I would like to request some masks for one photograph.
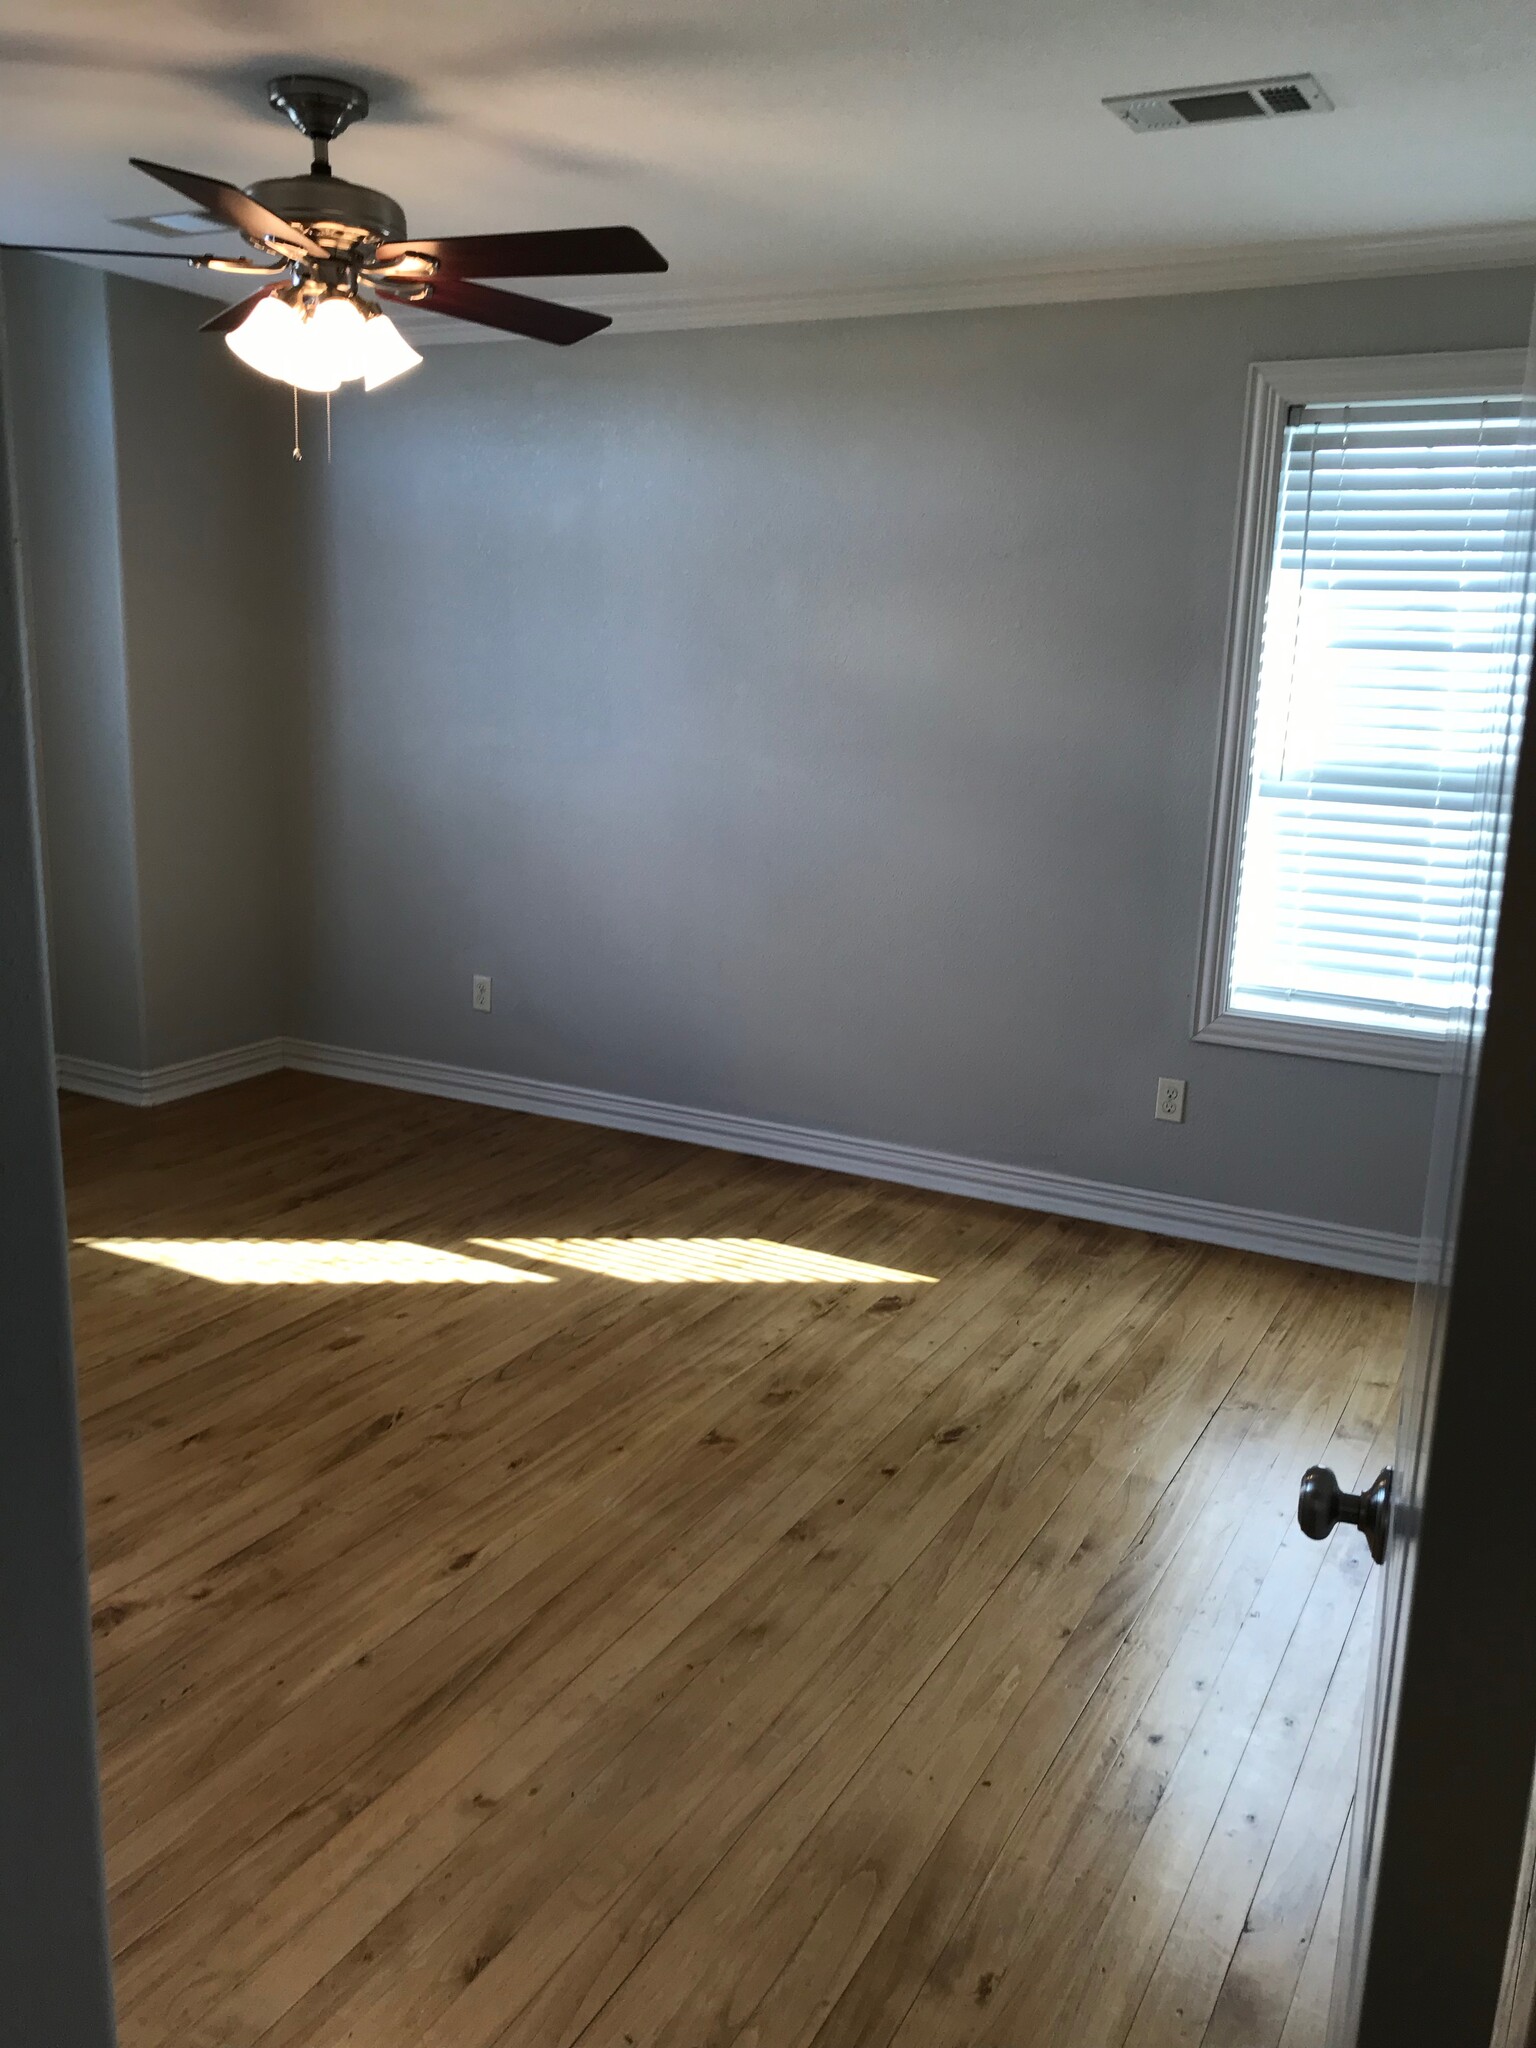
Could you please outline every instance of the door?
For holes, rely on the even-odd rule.
[[[1530,1476],[1536,1452],[1536,731],[1522,749],[1520,710],[1512,716],[1491,801],[1490,870],[1504,876],[1475,914],[1467,946],[1488,1005],[1468,1020],[1442,1084],[1421,1262],[1388,1510],[1377,1533],[1386,1564],[1330,2027],[1330,2048],[1484,2048],[1492,2040],[1513,1923],[1524,1918],[1522,1864],[1536,1755],[1536,1506]],[[1531,661],[1531,492],[1507,561],[1511,667],[1528,680]],[[1332,1503],[1316,1484],[1303,1492],[1303,1524],[1327,1520]],[[1345,1503],[1345,1513],[1373,1521],[1370,1505]],[[1536,420],[1528,372],[1526,420]]]
[[[98,1804],[88,1596],[56,1099],[44,953],[32,741],[26,694],[0,401],[0,961],[0,1561],[0,2042],[41,2048],[111,2048],[113,2023]]]

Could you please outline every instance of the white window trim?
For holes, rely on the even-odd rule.
[[[1493,351],[1257,363],[1250,368],[1232,586],[1233,596],[1223,675],[1223,701],[1213,828],[1203,914],[1193,1037],[1198,1041],[1394,1068],[1439,1071],[1448,1058],[1446,1037],[1255,1016],[1226,1009],[1249,754],[1286,420],[1291,405],[1352,400],[1435,398],[1524,389],[1527,357],[1522,349]]]

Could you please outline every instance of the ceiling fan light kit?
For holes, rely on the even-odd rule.
[[[305,391],[329,394],[353,380],[374,391],[422,361],[378,302],[404,304],[564,347],[612,325],[608,316],[482,285],[474,279],[572,276],[665,271],[667,262],[638,230],[624,226],[424,238],[408,237],[405,213],[390,195],[336,178],[329,161],[330,144],[370,108],[366,90],[343,80],[293,73],[269,81],[267,100],[309,139],[313,162],[305,175],[262,179],[243,189],[212,177],[133,157],[132,164],[191,203],[212,233],[235,229],[259,252],[259,258],[198,255],[182,258],[194,267],[260,280],[251,296],[204,322],[204,331],[222,334],[233,353],[251,369]],[[39,253],[140,256],[164,252],[52,248]]]
[[[311,393],[331,393],[347,382],[360,380],[370,392],[419,364],[423,360],[385,313],[354,298],[334,296],[307,304],[299,293],[291,291],[264,295],[237,328],[225,335],[226,344],[245,364],[262,374]]]

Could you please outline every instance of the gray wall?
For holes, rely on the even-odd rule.
[[[308,1037],[777,1119],[1360,1226],[1417,1229],[1434,1093],[1427,1076],[1190,1043],[1193,982],[1210,814],[1246,372],[1253,359],[1522,345],[1533,278],[1504,272],[1090,305],[616,338],[560,355],[518,345],[443,349],[391,391],[337,406],[335,466],[311,474],[324,563],[297,820],[313,891],[300,934],[293,1029]],[[1157,1075],[1189,1077],[1188,1123],[1153,1123]],[[495,1014],[470,1012],[471,972],[495,976]]]
[[[16,253],[5,256],[19,501],[42,767],[57,1042],[60,1053],[139,1070],[276,1035],[286,1002],[282,748],[294,675],[306,660],[297,481],[291,475],[286,394],[241,372],[218,343],[197,332],[208,302],[184,293]]]
[[[285,994],[280,786],[288,694],[306,653],[288,393],[242,371],[221,343],[197,331],[209,305],[192,295],[113,277],[108,286],[143,942],[148,1066],[170,1062],[276,1035],[282,1029]]]
[[[605,339],[571,353],[515,345],[442,349],[400,386],[337,403],[335,459],[289,464],[286,395],[241,373],[197,330],[202,301],[12,256],[12,358],[48,822],[60,1050],[140,1068],[287,1033],[931,1147],[1094,1179],[1397,1231],[1417,1227],[1434,1090],[1426,1077],[1189,1042],[1246,372],[1252,359],[1520,344],[1533,280],[1519,271],[1035,309]],[[1150,1103],[1159,1073],[1189,1078],[1189,1122],[1156,1125]],[[495,976],[494,1015],[471,1013],[471,972]]]
[[[0,492],[5,544],[0,553],[0,1330],[0,1729],[0,2044],[14,2048],[111,2048],[113,2028],[99,1823],[88,1609],[65,1247],[29,733],[15,593],[9,492]]]
[[[10,252],[3,259],[13,452],[26,572],[27,617],[41,754],[47,764],[46,835],[56,1037],[61,1050],[138,1069],[146,1063],[139,890],[127,684],[111,354],[107,322],[107,281],[100,272]]]

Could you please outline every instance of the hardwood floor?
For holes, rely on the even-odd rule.
[[[1355,1481],[1386,1455],[1408,1292],[1391,1284],[583,1127],[287,1074],[149,1112],[64,1098],[109,1861],[123,2048],[878,2048],[1316,2047],[1325,2015],[1373,1597],[1362,1543],[1306,1543],[1291,1521],[1297,1475],[1315,1457]]]

